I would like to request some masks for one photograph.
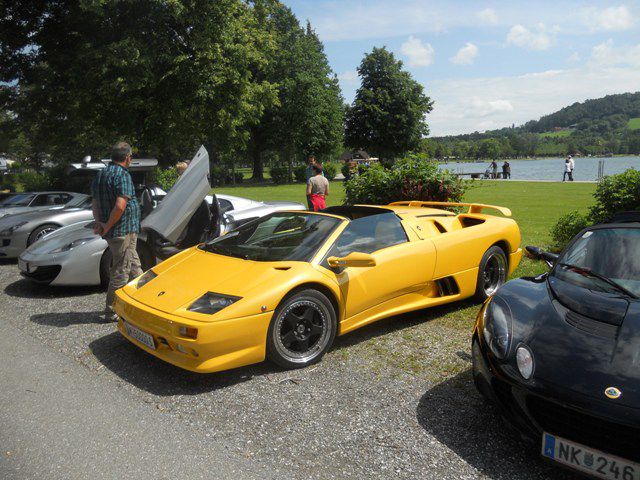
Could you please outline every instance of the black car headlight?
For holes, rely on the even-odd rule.
[[[241,299],[241,297],[220,294],[212,292],[208,292],[202,296],[188,307],[188,311],[206,314],[213,314],[231,305]]]
[[[506,302],[499,297],[493,297],[489,303],[485,310],[484,325],[483,333],[485,341],[495,356],[500,359],[504,359],[508,353],[511,340],[512,324],[512,318],[510,310]]]
[[[151,269],[147,271],[140,277],[136,283],[136,288],[141,288],[145,285],[152,280],[157,277],[157,274]]]

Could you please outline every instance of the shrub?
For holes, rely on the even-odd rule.
[[[550,232],[553,242],[551,246],[551,250],[556,251],[560,251],[568,244],[571,239],[583,229],[592,224],[588,217],[577,211],[572,211],[560,217],[556,223],[552,228]]]
[[[349,180],[351,177],[351,171],[350,167],[348,163],[345,163],[341,168],[341,172],[345,179],[345,180]]]
[[[225,169],[218,165],[213,165],[210,169],[210,182],[213,187],[223,185],[225,182]]]
[[[287,183],[291,182],[291,175],[290,177],[288,166],[284,165],[275,166],[271,167],[270,171],[271,177],[274,183],[279,184]]]
[[[16,177],[17,182],[21,184],[24,191],[40,191],[47,190],[51,188],[52,180],[50,176],[46,173],[41,174],[34,171],[26,171],[19,173]]]
[[[158,186],[164,190],[164,191],[168,192],[175,183],[179,176],[176,168],[170,167],[172,168],[162,169],[157,168],[154,173],[155,173],[155,180]]]
[[[303,164],[299,165],[294,168],[294,177],[296,182],[306,183],[306,173],[307,165]]]
[[[323,172],[325,177],[330,181],[334,179],[336,175],[338,170],[338,166],[336,164],[327,162],[323,164]]]
[[[414,159],[410,157],[396,162],[390,169],[378,164],[372,165],[361,174],[350,178],[345,184],[346,204],[387,204],[392,202],[405,200],[442,201],[460,202],[466,188],[463,181],[455,175],[439,169],[435,164]]]
[[[640,209],[640,171],[631,168],[622,173],[605,177],[598,183],[594,196],[596,203],[589,211],[589,219],[594,223],[598,223],[606,220],[612,216],[616,212]]]

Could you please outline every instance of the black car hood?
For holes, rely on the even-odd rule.
[[[617,295],[592,291],[572,285],[555,277],[532,279],[521,279],[509,282],[496,294],[506,301],[510,308],[513,318],[513,337],[510,361],[515,368],[515,349],[519,343],[525,343],[531,348],[535,361],[534,382],[550,383],[560,388],[570,390],[596,398],[607,400],[604,394],[606,388],[615,387],[622,391],[622,396],[615,402],[637,408],[640,404],[640,302],[627,299]]]

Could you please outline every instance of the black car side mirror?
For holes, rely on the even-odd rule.
[[[559,255],[554,253],[545,251],[538,247],[534,246],[525,246],[525,252],[526,256],[533,259],[541,259],[545,261],[549,267],[552,267],[559,257]]]

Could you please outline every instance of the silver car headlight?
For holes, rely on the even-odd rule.
[[[213,314],[231,305],[241,299],[241,297],[219,294],[212,292],[208,292],[191,304],[188,308],[189,311],[205,314]]]
[[[47,253],[52,254],[61,253],[72,250],[72,249],[87,243],[95,239],[95,237],[89,237],[87,238],[83,238],[75,240],[63,246],[50,251]]]
[[[150,269],[140,276],[136,283],[136,287],[137,289],[141,288],[152,280],[157,277],[157,275],[154,271]]]
[[[493,297],[485,310],[484,326],[483,333],[485,341],[495,356],[500,359],[504,359],[508,353],[512,334],[512,318],[510,310],[506,302],[499,297]]]
[[[0,236],[11,236],[16,230],[25,225],[29,222],[27,221],[22,221],[0,231]]]

